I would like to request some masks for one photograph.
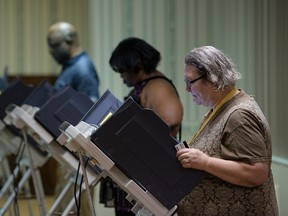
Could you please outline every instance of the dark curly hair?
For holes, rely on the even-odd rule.
[[[129,37],[121,41],[114,50],[110,58],[109,63],[112,69],[116,72],[122,73],[126,72],[131,73],[137,73],[141,70],[148,74],[154,71],[158,65],[161,59],[160,52],[143,40],[138,38],[133,37]]]

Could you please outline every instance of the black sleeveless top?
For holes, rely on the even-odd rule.
[[[141,105],[140,97],[142,92],[142,91],[148,82],[155,79],[163,79],[167,81],[171,84],[175,91],[178,96],[178,93],[172,81],[167,78],[163,76],[154,76],[141,81],[135,85],[133,90],[127,95],[129,96],[124,97],[124,100],[126,100],[130,97],[132,97],[133,100],[140,105]]]
[[[167,81],[171,84],[175,91],[178,97],[179,97],[179,95],[176,88],[171,80],[164,76],[156,76],[152,77],[145,79],[141,81],[135,85],[133,90],[125,97],[124,96],[124,100],[126,100],[130,97],[132,97],[132,98],[135,102],[141,106],[141,102],[140,98],[142,91],[148,82],[155,79],[163,79]],[[182,124],[180,124],[180,126],[178,134],[178,140],[181,140],[182,130]]]

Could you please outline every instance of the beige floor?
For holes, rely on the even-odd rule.
[[[29,212],[28,200],[18,199],[18,202],[19,216],[30,216],[31,214]],[[39,216],[40,214],[40,213],[37,200],[35,199],[34,199],[29,200],[29,201],[31,204],[31,210],[34,216]],[[46,210],[50,208],[54,200],[54,197],[52,196],[48,196],[45,198],[45,202]],[[13,203],[11,203],[10,208],[10,212],[8,211],[2,216],[12,216],[16,215],[14,213]],[[5,201],[4,199],[2,200],[0,200],[0,209],[1,207]]]
[[[98,216],[115,216],[114,208],[107,208],[102,205],[104,204],[99,204],[99,198],[100,184],[97,184],[95,188],[93,196],[95,205],[94,207],[95,213]],[[23,200],[19,199],[18,202],[19,209],[20,213],[19,216],[33,216],[29,214],[29,209],[27,205],[27,200]],[[34,216],[39,216],[40,214],[39,208],[36,199],[31,200],[31,201],[33,208],[32,207]],[[52,205],[54,201],[54,196],[46,196],[45,198],[46,210],[49,210]],[[13,212],[13,204],[11,204],[11,214],[7,213],[6,212],[3,216],[10,216],[14,216]],[[2,198],[0,198],[0,208],[6,200]],[[0,216],[2,216],[1,212]]]
[[[98,216],[115,216],[114,209],[112,208],[106,208],[101,204],[99,204],[99,199],[98,201],[99,193],[99,185],[97,185],[94,191],[95,206],[95,214]],[[31,215],[30,215],[28,206],[27,204],[27,200],[23,200],[19,199],[18,201],[18,205],[20,213],[19,216],[33,216]],[[33,214],[34,216],[38,216],[41,214],[40,213],[36,198],[31,201],[33,207],[32,208]],[[46,206],[46,210],[49,210],[52,205],[54,201],[54,197],[52,196],[46,196],[45,201]],[[3,215],[4,216],[13,216],[15,215],[13,209],[13,204],[11,204],[11,214],[8,213],[8,212]],[[0,209],[1,207],[5,201],[4,199],[0,199]],[[2,216],[1,213],[0,216]]]

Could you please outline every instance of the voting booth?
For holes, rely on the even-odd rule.
[[[28,104],[34,102],[38,104],[44,103],[44,101],[39,100],[39,96],[33,94],[39,89],[43,89],[48,86],[44,81],[36,88],[30,85],[25,84],[19,80],[16,79],[0,94],[0,113],[2,126],[0,131],[1,135],[1,148],[6,152],[6,156],[13,154],[16,156],[15,167],[13,171],[9,171],[5,183],[2,187],[0,193],[0,199],[6,195],[4,203],[0,210],[1,214],[4,214],[8,209],[17,195],[18,191],[24,188],[28,196],[30,196],[30,187],[27,181],[31,176],[33,179],[33,184],[35,185],[35,189],[37,200],[41,206],[44,196],[41,178],[38,168],[42,166],[47,161],[48,157],[47,152],[37,147],[36,142],[31,137],[26,135],[23,131],[13,125],[7,118],[7,113],[11,109],[11,105],[16,106],[24,103]],[[15,178],[21,173],[17,186],[14,182]],[[32,99],[35,95],[35,100]],[[31,159],[33,156],[33,162]],[[42,97],[47,95],[44,94]],[[50,90],[52,90],[51,86]]]
[[[56,199],[49,211],[46,210],[43,193],[40,196],[38,203],[40,210],[40,215],[53,215],[65,195],[78,179],[76,179],[77,171],[79,164],[79,158],[57,142],[56,139],[61,132],[59,130],[59,125],[64,121],[70,121],[75,124],[79,122],[91,107],[93,103],[87,96],[74,90],[69,85],[57,92],[52,91],[44,84],[40,85],[22,104],[10,104],[6,110],[5,122],[9,125],[14,126],[18,129],[24,131],[26,135],[32,139],[32,141],[36,143],[33,147],[39,151],[44,153],[46,157],[54,157],[58,162],[67,167],[67,173],[69,177],[67,184],[63,190]],[[88,174],[88,184],[92,185],[96,182],[97,174],[89,165],[86,170]],[[62,215],[68,215],[75,204],[74,196],[70,200]],[[34,165],[39,164],[39,161],[35,159],[36,154],[30,156],[33,160]],[[86,189],[84,184],[75,194],[79,194],[81,190]],[[41,184],[34,186],[41,191]],[[81,178],[82,172],[80,171],[78,178]],[[30,163],[29,168],[33,168]],[[30,147],[30,142],[28,142]]]
[[[169,135],[169,127],[151,110],[142,108],[130,98],[114,113],[115,114],[93,134],[91,138],[92,142],[106,154],[126,176],[140,185],[145,191],[149,191],[159,202],[169,209],[176,205],[180,200],[198,184],[202,177],[202,172],[196,170],[184,169],[177,159],[175,147],[179,142]]]
[[[60,126],[62,133],[57,140],[72,151],[80,151],[84,152],[96,161],[98,166],[102,169],[102,177],[108,176],[114,181],[128,194],[127,198],[133,205],[132,211],[137,215],[171,215],[175,213],[177,203],[195,187],[201,180],[204,174],[200,171],[191,169],[184,169],[178,161],[176,157],[176,152],[175,145],[180,143],[169,135],[169,127],[151,110],[142,108],[130,98],[122,104],[108,91],[96,103],[79,123],[76,127],[71,125],[67,121]]]
[[[3,119],[3,128],[8,129],[14,135],[25,141],[20,143],[20,146],[25,145],[28,149],[25,159],[28,161],[27,166],[26,178],[32,176],[35,183],[40,215],[53,215],[68,190],[76,182],[81,182],[77,178],[78,168],[81,167],[80,173],[85,182],[75,194],[79,195],[82,190],[87,189],[91,215],[96,215],[88,188],[93,187],[103,178],[109,177],[129,195],[125,198],[133,204],[132,211],[137,215],[149,216],[154,215],[173,215],[177,210],[177,203],[195,187],[201,180],[204,173],[197,170],[183,168],[176,158],[176,151],[175,146],[180,142],[169,135],[169,127],[151,110],[142,108],[130,98],[124,102],[119,101],[108,89],[95,104],[84,94],[78,93],[68,86],[55,93],[48,83],[43,82],[35,88],[28,87],[27,94],[22,96],[21,101],[11,100],[11,91],[0,96],[0,102],[5,97],[9,98],[1,108]],[[51,208],[47,211],[45,206],[43,190],[37,168],[43,165],[47,159],[52,156],[59,162],[68,167],[72,174],[67,185],[56,199]],[[73,196],[62,215],[68,215],[75,203]],[[11,203],[11,198],[16,195],[12,193],[10,199],[0,211],[5,212]],[[24,93],[18,89],[22,84],[18,83],[12,92],[18,91]]]

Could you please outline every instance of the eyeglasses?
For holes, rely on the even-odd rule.
[[[190,81],[186,79],[184,79],[184,83],[185,82],[187,87],[190,88],[191,88],[192,85],[197,81],[205,77],[205,75],[204,75],[202,76],[201,76],[195,79]]]

